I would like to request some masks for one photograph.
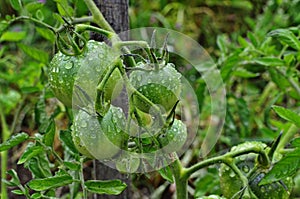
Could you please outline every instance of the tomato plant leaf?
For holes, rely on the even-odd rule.
[[[34,199],[38,199],[43,197],[41,193],[37,192],[39,193],[35,193],[31,195],[31,198]]]
[[[49,57],[48,53],[45,52],[36,48],[26,45],[19,43],[18,46],[19,47],[23,50],[23,52],[34,59],[36,59],[36,60],[46,64],[47,62],[48,64]]]
[[[273,105],[272,107],[277,114],[282,118],[293,123],[297,126],[300,127],[300,116],[296,113],[290,110],[280,106]]]
[[[236,52],[231,55],[227,57],[221,65],[222,65],[221,71],[221,75],[223,79],[223,81],[227,81],[230,77],[232,72],[235,68],[239,62],[240,61],[239,52]]]
[[[13,42],[17,42],[23,40],[26,36],[26,32],[24,31],[17,32],[11,31],[6,31],[8,32],[4,32],[0,38],[0,42],[5,41]]]
[[[56,38],[55,37],[54,33],[50,30],[45,28],[35,27],[37,32],[44,38],[46,39],[52,43],[54,43]]]
[[[268,32],[268,36],[276,38],[280,41],[284,43],[297,50],[300,50],[300,41],[298,39],[290,30],[286,29],[278,29],[274,30],[269,33]]]
[[[21,99],[21,95],[18,91],[11,89],[6,93],[0,93],[0,102],[6,113],[10,112],[12,109],[16,107],[18,103]]]
[[[71,170],[78,171],[80,170],[81,166],[79,162],[76,162],[64,161],[64,165]]]
[[[3,20],[3,21],[0,22],[0,34],[1,36],[3,32],[9,27],[9,23],[8,22]]]
[[[12,190],[11,192],[17,195],[23,195],[24,194],[21,190],[17,189],[16,190]]]
[[[278,58],[274,57],[261,57],[257,58],[250,59],[252,60],[251,61],[247,61],[244,63],[249,63],[256,64],[264,66],[272,67],[281,66],[285,66],[285,62],[282,60]]]
[[[42,191],[50,189],[64,186],[72,183],[73,181],[72,177],[70,175],[66,174],[63,175],[55,176],[42,179],[37,179],[31,180],[28,184],[29,187],[33,190],[38,191]]]
[[[44,151],[44,148],[41,146],[35,146],[31,144],[32,145],[28,145],[27,148],[20,158],[17,164],[21,164],[27,161],[33,157]]]
[[[226,35],[218,35],[217,38],[217,42],[216,40],[218,48],[220,49],[222,53],[226,54],[228,51],[227,45],[225,45],[229,42],[227,42],[227,38]]]
[[[94,193],[100,194],[104,194],[117,195],[121,193],[127,186],[126,184],[119,180],[100,181],[98,180],[89,180],[84,183],[87,189],[88,190]]]
[[[25,7],[25,8],[28,12],[29,13],[33,13],[35,12],[42,7],[43,7],[44,4],[40,2],[36,1],[38,2],[31,2],[26,4]]]
[[[24,167],[30,170],[34,178],[44,178],[52,176],[52,174],[50,168],[50,164],[49,160],[45,151],[25,162]]]
[[[267,173],[263,179],[259,184],[259,185],[263,185],[271,183],[287,177],[289,177],[296,173],[297,171],[300,167],[300,157],[299,159],[300,153],[300,149],[298,148],[293,151],[285,155],[280,161],[275,164],[271,170]]]
[[[60,131],[59,136],[59,137],[62,142],[63,147],[67,150],[73,153],[78,154],[78,150],[76,148],[72,139],[72,135],[70,130],[62,130],[64,131]]]
[[[293,139],[291,143],[294,147],[299,147],[300,149],[300,137]]]
[[[14,8],[16,10],[20,10],[22,7],[21,0],[10,0],[10,3],[13,9]]]
[[[249,71],[242,68],[238,68],[237,70],[233,71],[233,75],[244,78],[251,78],[259,76],[259,73],[253,73]]]
[[[169,166],[163,168],[158,171],[163,178],[171,183],[174,183],[173,175],[171,170]]]
[[[16,171],[13,169],[9,170],[6,172],[6,173],[11,176],[11,180],[9,181],[5,179],[1,179],[9,186],[17,186],[21,184],[21,183]]]
[[[48,146],[52,147],[54,140],[55,133],[56,129],[54,120],[52,118],[50,122],[50,123],[47,128],[46,133],[44,136],[44,138],[43,142],[44,142],[46,146]]]
[[[19,133],[10,137],[9,139],[4,142],[0,144],[0,151],[4,151],[9,149],[21,143],[29,138],[29,135],[27,133],[21,132],[23,133]]]

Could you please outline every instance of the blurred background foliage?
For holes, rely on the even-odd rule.
[[[226,120],[221,137],[213,151],[208,155],[213,156],[226,152],[231,146],[247,140],[260,140],[270,143],[282,131],[287,132],[291,124],[281,119],[272,111],[271,106],[275,104],[286,107],[298,113],[300,112],[300,87],[299,83],[300,69],[300,48],[297,43],[290,43],[292,37],[299,41],[300,33],[300,0],[182,0],[178,1],[164,0],[129,0],[130,25],[132,29],[151,26],[173,29],[188,35],[200,43],[212,57],[220,71],[227,90],[227,113]],[[0,108],[4,114],[8,125],[13,133],[23,131],[33,134],[38,131],[43,122],[40,117],[44,114],[49,116],[55,112],[57,129],[68,129],[68,115],[62,104],[56,102],[47,84],[47,70],[49,61],[55,51],[55,38],[49,30],[27,22],[13,24],[0,38]],[[61,0],[57,1],[43,0],[23,0],[22,4],[27,8],[21,10],[10,6],[10,0],[1,0],[0,5],[0,29],[5,26],[4,19],[9,19],[13,16],[30,15],[44,22],[57,27],[63,23],[61,16],[69,16],[78,17],[89,14],[82,0]],[[199,156],[202,137],[210,117],[210,97],[200,74],[194,70],[187,70],[185,75],[193,76],[194,81],[190,83],[194,86],[199,102],[201,114],[199,137],[182,158],[184,164],[189,165],[202,160]],[[195,198],[210,194],[220,194],[217,168],[213,167],[199,172],[189,184],[189,191]],[[165,183],[158,175],[134,176],[136,189],[135,197],[140,198],[144,195],[152,193],[152,197],[167,197],[175,188]],[[298,176],[294,196],[300,197]],[[9,165],[13,168],[18,155],[13,155]],[[62,150],[58,142],[55,149]],[[46,112],[41,112],[41,103]],[[284,38],[284,34],[291,37]],[[0,127],[5,128],[3,122]]]

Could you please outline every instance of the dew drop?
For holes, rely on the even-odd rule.
[[[229,176],[233,178],[234,177],[237,175],[232,171],[231,171],[229,175]]]
[[[249,168],[247,165],[244,165],[242,169],[245,173],[248,173],[250,169]]]
[[[67,62],[65,65],[66,70],[67,69],[71,69],[72,68],[74,63],[72,62]]]
[[[81,127],[83,127],[83,128],[87,127],[87,122],[86,121],[82,121],[81,123]]]
[[[240,156],[239,160],[240,159],[242,161],[244,161],[246,158],[246,156]]]
[[[138,75],[137,78],[138,81],[141,81],[142,79],[141,75]]]

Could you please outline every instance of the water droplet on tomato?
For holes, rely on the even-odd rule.
[[[231,171],[229,175],[229,176],[233,178],[234,177],[237,175],[232,171]]]
[[[87,127],[87,122],[86,121],[82,121],[80,126],[84,128]]]
[[[244,165],[242,169],[245,173],[248,173],[250,169],[249,168],[247,165]]]
[[[73,62],[67,62],[65,66],[66,69],[71,69],[73,66]]]

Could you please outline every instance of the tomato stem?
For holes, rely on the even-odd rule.
[[[110,25],[105,19],[101,12],[96,5],[93,0],[84,0],[84,1],[86,4],[91,13],[92,13],[93,19],[94,22],[101,27],[111,32],[114,32],[113,28]]]
[[[83,194],[83,198],[86,199],[87,199],[87,189],[86,191],[85,186],[84,181],[85,183],[83,172],[83,168],[84,158],[80,158],[80,169],[79,176],[81,184]]]
[[[249,148],[248,148],[238,151],[232,151],[225,154],[221,156],[210,158],[202,161],[186,169],[183,175],[188,178],[189,177],[194,173],[199,170],[205,167],[216,164],[217,163],[228,163],[228,158],[233,158],[242,155],[250,153],[255,153],[261,155],[261,156],[266,162],[263,163],[266,164],[270,164],[268,156],[266,152],[263,148],[254,146]]]
[[[2,130],[2,140],[3,142],[7,140],[9,137],[11,133],[9,130],[6,120],[5,121],[5,116],[3,108],[2,107],[0,103],[0,115]],[[8,151],[2,151],[1,154],[1,175],[2,179],[6,179],[7,173],[6,175],[7,165]],[[1,198],[3,199],[7,199],[8,197],[7,192],[7,188],[6,184],[2,181],[1,182]]]
[[[172,171],[176,187],[176,193],[177,199],[187,199],[188,197],[187,187],[188,185],[188,178],[185,174],[185,170],[177,156],[176,159],[170,166],[170,167]]]
[[[99,28],[94,26],[83,24],[80,24],[76,25],[76,30],[79,34],[83,32],[89,30],[87,31],[91,31],[99,33],[107,37],[107,38],[111,38],[116,35],[115,34],[114,32],[108,31],[104,29]]]

